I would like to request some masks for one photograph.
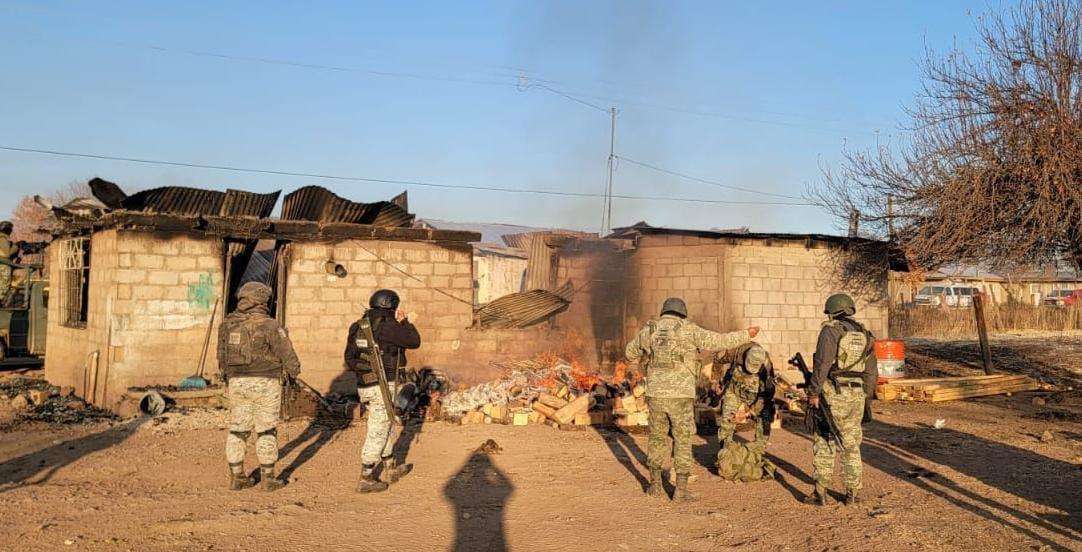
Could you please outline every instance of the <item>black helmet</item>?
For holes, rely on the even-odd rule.
[[[830,296],[826,301],[824,310],[824,314],[831,316],[836,316],[840,315],[853,316],[856,312],[856,307],[852,298],[848,294],[841,293]]]
[[[382,289],[373,294],[370,299],[369,304],[370,308],[376,308],[392,310],[397,309],[400,303],[400,299],[398,295],[394,290]]]
[[[687,318],[687,308],[685,303],[681,298],[671,297],[664,301],[661,311],[662,315],[669,313],[677,315],[683,318]]]
[[[11,234],[13,231],[13,224],[9,221],[3,220],[5,221],[0,221],[0,233],[7,234]]]

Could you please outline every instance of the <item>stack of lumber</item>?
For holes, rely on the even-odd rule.
[[[880,400],[895,400],[929,402],[939,402],[1025,391],[1044,389],[1044,385],[1023,375],[996,374],[986,375],[932,378],[900,379],[888,380],[877,387],[877,395]]]
[[[617,425],[622,426],[647,426],[649,412],[646,404],[644,387],[639,385],[621,394],[609,397],[603,396],[597,392],[575,392],[567,386],[560,386],[552,392],[541,392],[531,401],[521,399],[502,404],[490,403],[468,412],[457,418],[457,422],[463,425],[492,423],[513,425],[546,424],[556,427]]]
[[[616,425],[623,427],[644,426],[648,425],[649,411],[645,397],[645,386],[640,384],[636,386],[627,392],[615,397],[612,412]]]

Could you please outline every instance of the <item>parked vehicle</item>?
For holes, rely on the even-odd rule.
[[[1047,306],[1068,307],[1066,306],[1082,305],[1082,290],[1059,289],[1051,292],[1043,299],[1042,304]]]
[[[926,286],[919,291],[914,297],[914,303],[918,305],[958,307],[968,307],[972,306],[972,300],[974,295],[980,291],[976,288],[965,286],[960,286],[948,285],[946,286]]]

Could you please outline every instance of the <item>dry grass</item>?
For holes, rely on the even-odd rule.
[[[899,337],[972,337],[976,335],[976,322],[973,308],[947,308],[905,305],[896,305],[891,308],[890,325],[892,335]],[[988,330],[993,333],[1001,333],[1033,330],[1062,332],[1082,329],[1082,308],[1077,306],[1069,308],[1040,307],[1014,304],[1010,305],[987,305],[986,310]]]

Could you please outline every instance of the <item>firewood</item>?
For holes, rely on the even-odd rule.
[[[566,400],[570,400],[570,390],[567,385],[560,384],[556,391],[556,396],[562,399]]]
[[[565,406],[559,409],[551,418],[563,425],[571,424],[577,414],[588,411],[591,405],[592,395],[588,394],[583,394],[576,398]]]
[[[620,398],[620,407],[628,413],[631,413],[639,411],[637,400],[634,396],[626,396]]]
[[[512,419],[512,425],[517,426],[523,426],[527,425],[530,421],[530,412],[523,411],[519,411],[514,413]]]
[[[633,390],[633,395],[638,398],[644,396],[646,391],[645,385],[640,384],[635,386]]]
[[[545,405],[558,410],[558,409],[562,408],[568,404],[568,401],[558,397],[546,393],[542,393],[537,396],[537,401]]]
[[[555,417],[557,410],[540,402],[535,402],[532,406],[534,412],[539,413],[548,419],[555,419]]]
[[[545,415],[537,411],[529,411],[529,423],[534,424],[538,424],[542,423],[547,419]]]
[[[612,423],[612,416],[611,412],[599,411],[592,411],[578,414],[574,419],[574,424],[578,426],[606,425]]]

